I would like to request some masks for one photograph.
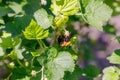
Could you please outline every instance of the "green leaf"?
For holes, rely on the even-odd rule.
[[[48,55],[47,57],[48,49],[49,48],[45,48],[39,51],[40,56],[37,58],[37,62],[38,61],[40,65],[42,65],[46,64],[47,60]]]
[[[64,80],[79,80],[79,79],[83,72],[81,68],[78,68],[80,67],[76,65],[74,70],[71,74],[71,72],[66,72],[64,78]]]
[[[21,41],[18,37],[18,39],[14,39],[14,43],[13,41],[14,46],[13,49],[10,54],[7,55],[14,60],[15,59],[23,59],[24,58],[22,54],[25,50],[25,48],[21,47]],[[18,41],[15,41],[16,40]]]
[[[36,51],[31,53],[33,57],[34,56],[34,57],[38,57],[38,61],[39,61],[39,63],[41,64],[42,58],[45,56],[46,57],[45,55],[47,55],[49,49],[47,47],[42,49],[38,49],[38,50],[36,50]],[[39,58],[38,56],[40,56]],[[41,56],[43,56],[41,57]],[[40,60],[40,61],[39,60]]]
[[[23,12],[22,7],[21,5],[15,2],[9,2],[9,6],[16,14],[21,13]]]
[[[23,2],[23,8],[26,14],[26,15],[30,15],[33,16],[34,12],[41,8],[40,2],[42,1],[40,0],[35,0],[37,1],[29,0],[25,0],[21,2]]]
[[[77,0],[64,0],[64,4],[62,5],[60,13],[62,13],[64,15],[73,15],[77,13],[79,9],[78,5],[79,7],[78,3],[80,2]]]
[[[70,54],[70,53],[63,51],[61,52],[59,52],[57,56],[57,57],[52,60],[49,61],[46,66],[47,70],[46,73],[49,79],[52,80],[59,80],[63,78],[64,76],[64,71],[68,71],[73,72],[74,68],[74,62],[71,55]]]
[[[97,67],[92,65],[88,65],[84,70],[84,73],[88,78],[93,79],[93,78],[98,76],[100,73],[99,67],[98,69]]]
[[[40,56],[40,54],[37,50],[36,52],[31,52],[32,56],[35,57]]]
[[[99,30],[103,30],[102,25],[103,27],[103,22],[105,22],[109,20],[111,16],[112,12],[112,9],[104,3],[102,2],[104,1],[98,0],[91,0],[85,8],[85,14],[83,13],[89,24],[95,27]]]
[[[45,29],[51,26],[52,24],[53,16],[47,14],[46,10],[44,9],[41,9],[37,10],[34,14],[35,19],[40,26]]]
[[[2,38],[0,38],[0,42],[1,40],[0,45],[0,56],[4,55],[6,50],[9,49],[11,49],[11,51],[14,47],[15,49],[15,47],[19,42],[20,41],[18,37],[12,38],[11,39],[11,34],[7,33],[3,33]],[[13,52],[10,53],[13,54]],[[6,53],[7,53],[7,52],[6,51]]]
[[[15,80],[25,78],[25,77],[27,74],[26,70],[24,68],[20,67],[17,67],[12,70],[12,75],[10,76],[10,80]]]
[[[106,58],[111,62],[109,63],[120,64],[120,50],[115,50],[110,57]]]
[[[37,59],[40,65],[43,65],[47,63],[45,62],[52,60],[56,57],[58,53],[57,54],[57,49],[53,47],[49,48],[45,48],[41,50],[38,51],[37,54],[33,54],[36,56],[39,56]]]
[[[22,49],[22,53],[21,51],[23,58],[24,56],[24,60],[25,59],[28,61],[32,60],[33,57],[31,53],[31,50],[23,47]]]
[[[52,0],[52,2],[51,9],[53,13],[55,16],[55,18],[54,23],[56,27],[60,27],[64,25],[68,20],[68,16],[76,14],[78,12],[79,8],[78,5],[79,7],[78,3],[79,5],[79,1],[77,0],[62,0],[56,1],[58,0]]]
[[[68,16],[66,16],[60,15],[62,16],[55,17],[54,22],[55,26],[60,27],[64,25],[68,20],[69,19]]]
[[[109,24],[108,24],[103,27],[104,31],[110,34],[116,35],[114,34],[116,34],[116,30],[115,27]]]
[[[120,72],[119,68],[118,68],[114,66],[111,66],[106,68],[103,70],[104,75],[103,73],[103,75],[102,80],[119,80],[120,73],[118,72]]]
[[[3,48],[1,46],[0,48],[0,58],[2,55],[3,57],[5,53],[4,52]]]
[[[4,7],[0,7],[0,17],[5,16],[10,10],[9,9]]]
[[[52,47],[48,50],[47,55],[48,53],[48,59],[52,59],[56,57],[58,53],[57,54],[57,49],[53,47]]]
[[[120,43],[120,36],[117,36],[116,38],[119,43]]]
[[[79,9],[78,4],[79,4],[78,0],[62,0],[56,1],[58,0],[53,0],[52,2],[51,9],[55,16],[56,15],[57,16],[61,14],[63,15],[70,16],[68,15],[73,15],[77,13]]]
[[[19,44],[15,46],[14,53],[15,54],[17,54],[17,58],[19,59],[23,59],[24,58],[22,54],[25,50],[25,48],[20,48],[21,41]]]
[[[82,7],[86,7],[89,3],[91,0],[80,0],[80,3],[84,6]],[[82,1],[82,2],[81,3],[81,1]]]
[[[8,58],[9,57],[13,60],[17,59],[17,54],[13,51],[12,51],[8,54]]]
[[[12,38],[11,39],[11,34],[9,33],[3,32],[2,38],[0,38],[1,42],[0,41],[0,46],[5,49],[10,48],[12,48],[18,44],[20,40],[19,39],[18,37]]]
[[[44,38],[48,37],[49,32],[47,31],[49,30],[45,30],[40,26],[33,20],[32,20],[29,25],[30,26],[26,26],[28,27],[24,30],[26,31],[23,31],[23,33],[26,39],[33,40],[46,39]]]
[[[0,24],[5,24],[4,20],[2,19],[4,18],[0,18]],[[0,25],[0,29],[4,28],[2,26],[4,25]]]
[[[28,26],[31,20],[31,16],[25,15],[26,16],[19,17],[15,17],[14,21],[10,22],[7,22],[5,25],[5,29],[4,30],[8,32],[12,33],[13,37],[14,36],[20,35],[25,28],[27,26]]]
[[[13,47],[12,41],[13,42],[11,37],[7,37],[5,38],[1,38],[0,46],[4,49],[11,48]]]

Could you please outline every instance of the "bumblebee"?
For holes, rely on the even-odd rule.
[[[63,47],[71,45],[70,44],[70,32],[69,31],[65,31],[63,34],[58,37],[58,43],[61,44],[59,45]]]

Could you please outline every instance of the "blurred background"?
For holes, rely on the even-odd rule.
[[[110,6],[113,10],[112,18],[107,22],[109,23],[104,23],[104,33],[103,31],[99,31],[89,25],[82,20],[80,16],[76,15],[74,16],[70,16],[70,18],[66,26],[67,26],[67,30],[69,30],[72,34],[73,35],[78,34],[78,41],[77,45],[76,45],[80,54],[77,64],[82,68],[86,67],[88,65],[94,65],[100,68],[101,73],[104,68],[111,65],[106,58],[107,57],[111,55],[114,50],[119,49],[120,49],[119,39],[118,41],[115,37],[120,36],[120,0],[104,0],[104,2]],[[50,0],[44,1],[46,0],[0,0],[0,31],[4,30],[3,29],[9,32],[10,32],[15,36],[21,33],[21,30],[25,28],[23,27],[26,27],[30,21],[34,12],[38,9],[42,7],[46,9],[49,14],[51,14],[51,13],[48,7],[50,6],[51,2]],[[0,80],[4,79],[9,73],[9,69],[6,66],[10,61],[6,59],[7,60],[2,60],[2,58],[0,58]],[[86,79],[85,77],[81,77],[80,80],[84,80]],[[97,77],[99,78],[95,78],[95,80],[101,80],[101,78]],[[15,31],[11,28],[14,28],[18,31]],[[13,20],[14,22],[14,23],[12,22]]]

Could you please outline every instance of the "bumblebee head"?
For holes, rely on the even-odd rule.
[[[64,34],[65,37],[69,37],[70,36],[70,32],[69,31],[65,31]]]

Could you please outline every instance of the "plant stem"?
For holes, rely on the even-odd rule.
[[[85,17],[84,14],[82,7],[83,8],[82,0],[80,0],[80,7],[81,13],[80,14],[85,22],[89,23]]]
[[[44,80],[44,67],[43,65],[41,70],[42,72],[42,76],[41,80]]]
[[[39,44],[41,49],[45,48],[46,46],[42,40],[37,40]],[[38,72],[41,72],[41,76],[42,74],[41,80],[44,80],[44,65],[42,65],[42,67],[40,71]]]
[[[31,63],[31,68],[33,66],[33,62],[35,58],[36,57],[33,57]]]
[[[37,40],[39,44],[42,49],[46,47],[46,46],[42,40]]]
[[[45,43],[41,40],[40,41],[41,43],[44,48],[46,47]]]
[[[43,48],[43,44],[42,46],[41,40],[37,40],[40,46],[40,48],[44,49]]]
[[[9,80],[11,75],[13,74],[11,72],[6,79],[3,80]]]
[[[25,66],[19,61],[21,60],[17,59],[18,64],[23,67]]]

